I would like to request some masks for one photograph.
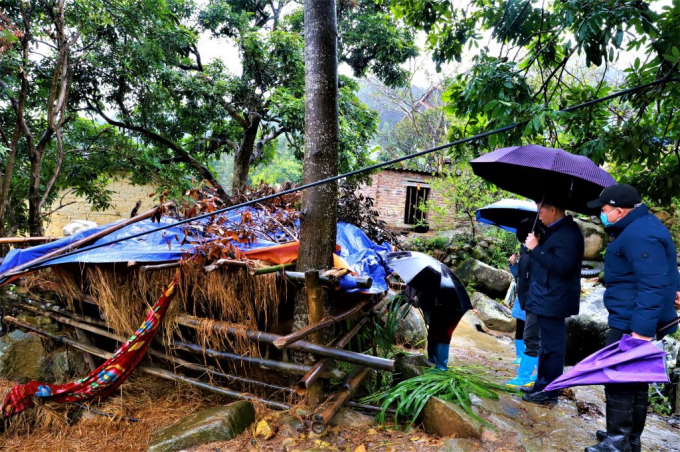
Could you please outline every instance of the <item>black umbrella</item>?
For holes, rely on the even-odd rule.
[[[586,214],[592,214],[596,212],[586,206],[589,201],[598,197],[603,189],[617,183],[610,175],[585,156],[571,154],[560,149],[543,147],[538,145],[527,145],[515,147],[503,148],[478,157],[470,162],[475,174],[491,182],[500,188],[537,201],[545,198],[567,209]]]
[[[397,273],[407,285],[426,295],[428,299],[437,304],[449,304],[458,311],[465,312],[473,307],[464,285],[452,271],[445,265],[430,256],[419,252],[404,251],[386,254],[386,265]],[[429,306],[421,306],[425,309],[432,308]]]

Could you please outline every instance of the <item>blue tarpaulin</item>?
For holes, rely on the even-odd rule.
[[[179,260],[183,255],[195,253],[197,247],[195,234],[192,238],[192,243],[181,244],[186,226],[171,227],[162,231],[154,232],[132,239],[116,241],[145,231],[153,231],[159,227],[174,223],[177,221],[163,216],[160,223],[144,220],[122,228],[96,241],[91,246],[115,242],[110,245],[52,260],[38,267],[72,263],[82,263],[97,264],[135,261],[141,263],[173,261]],[[339,254],[359,276],[367,276],[372,278],[373,286],[368,292],[377,293],[387,290],[386,275],[389,271],[385,265],[381,256],[393,250],[389,244],[378,245],[370,240],[360,229],[345,223],[338,223],[337,243],[341,248]],[[0,265],[0,276],[18,266],[115,225],[111,223],[78,232],[71,236],[42,245],[25,249],[16,249],[11,251]],[[249,244],[233,243],[242,251],[275,246],[280,244],[261,237]],[[342,281],[341,288],[347,291],[354,291],[351,275]],[[229,212],[228,221],[240,222],[241,210]],[[206,225],[204,221],[191,227],[195,233],[201,229],[201,225]],[[210,240],[211,236],[203,239]]]

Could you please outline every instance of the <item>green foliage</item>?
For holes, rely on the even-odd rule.
[[[432,179],[430,183],[433,190],[440,194],[442,201],[428,200],[423,207],[427,215],[428,220],[434,229],[440,229],[444,227],[453,215],[458,219],[465,219],[469,224],[473,237],[476,233],[475,210],[502,198],[504,194],[474,174],[467,162],[455,166],[441,177]]]
[[[384,316],[380,321],[376,322],[375,340],[378,351],[378,355],[382,357],[391,358],[394,356],[394,348],[396,333],[399,326],[408,313],[410,306],[405,300],[405,295],[397,295],[387,302],[384,312]]]
[[[300,183],[302,179],[302,165],[301,161],[295,158],[293,150],[282,142],[276,153],[270,161],[265,161],[253,170],[249,176],[252,186],[256,186],[262,182],[270,185],[274,185],[289,181],[296,183]]]
[[[680,193],[680,138],[679,134],[680,82],[664,83],[632,95],[567,113],[557,113],[561,109],[607,95],[615,89],[631,88],[658,79],[679,79],[680,0],[674,0],[655,13],[650,7],[654,2],[607,0],[539,1],[527,0],[470,0],[466,2],[449,2],[441,0],[390,0],[395,17],[427,33],[426,45],[437,64],[454,60],[460,61],[466,48],[484,46],[483,32],[490,31],[494,47],[482,47],[473,59],[473,67],[452,82],[444,96],[447,103],[446,111],[452,115],[452,136],[467,136],[525,120],[525,126],[508,133],[493,135],[469,144],[473,156],[497,147],[534,143],[563,148],[571,152],[588,156],[599,164],[609,163],[608,168],[620,182],[634,183],[655,204],[667,204]],[[623,70],[624,78],[614,81],[612,75],[621,55],[634,62]],[[631,52],[641,52],[645,57],[631,58]],[[584,60],[588,70],[580,70]]]
[[[426,253],[431,252],[435,250],[446,251],[449,245],[449,239],[444,236],[437,236],[433,237],[417,237],[410,242],[409,248],[413,250]]]
[[[461,405],[466,412],[479,421],[487,425],[490,425],[471,410],[470,394],[494,400],[499,398],[497,392],[515,392],[504,385],[495,383],[485,377],[486,372],[480,367],[450,367],[447,371],[431,370],[422,375],[401,382],[393,388],[381,393],[376,393],[364,398],[363,402],[381,404],[382,410],[377,417],[379,422],[384,424],[387,410],[392,406],[396,406],[395,424],[398,428],[397,420],[399,415],[410,417],[407,429],[415,422],[428,400],[434,396]]]
[[[507,269],[508,265],[508,258],[518,250],[519,244],[515,234],[500,229],[495,227],[490,227],[484,231],[485,239],[491,242],[489,249],[489,256],[485,263],[500,269]]]
[[[649,402],[650,406],[655,413],[666,416],[670,416],[672,413],[672,409],[670,400],[668,396],[664,394],[668,389],[667,385],[662,385],[652,384],[649,388]]]

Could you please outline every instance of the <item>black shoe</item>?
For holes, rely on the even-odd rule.
[[[529,394],[523,395],[522,400],[533,403],[541,405],[554,405],[558,403],[558,397],[555,395],[550,395],[546,393],[541,391],[542,392],[537,392]]]
[[[529,387],[521,387],[519,390],[524,393],[527,394],[531,394],[535,392],[537,392],[536,391],[533,386]]]
[[[634,394],[628,394],[605,391],[607,396],[606,405],[607,427],[604,438],[600,440],[603,432],[599,431],[595,434],[600,442],[596,445],[586,448],[584,452],[631,452],[630,436],[632,431],[633,421],[633,410]]]

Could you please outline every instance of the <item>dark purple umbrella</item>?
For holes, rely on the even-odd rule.
[[[665,361],[666,353],[653,343],[624,335],[620,341],[610,345],[584,359],[544,388],[545,392],[574,386],[607,384],[612,383],[669,383],[669,378],[666,370]]]
[[[502,148],[479,157],[471,161],[474,173],[501,188],[539,202],[544,196],[567,209],[586,214],[597,213],[587,207],[587,202],[597,197],[603,189],[617,183],[610,175],[585,156],[571,154],[561,149],[544,147],[537,145],[526,145],[517,147]]]
[[[464,312],[473,308],[464,285],[448,267],[430,256],[420,252],[404,251],[390,253],[385,254],[386,265],[396,272],[407,285],[427,295],[429,299],[437,300],[438,303],[449,304],[457,311]]]

